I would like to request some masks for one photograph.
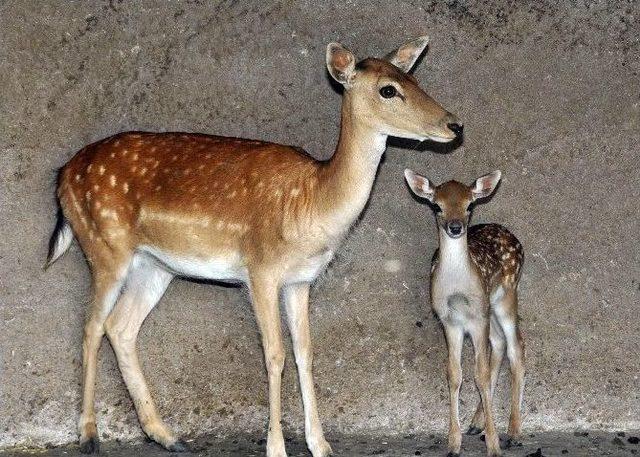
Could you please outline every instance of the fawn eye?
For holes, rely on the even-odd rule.
[[[391,85],[389,85],[382,87],[379,91],[380,95],[384,98],[388,99],[393,97],[397,95],[397,91],[395,87]]]

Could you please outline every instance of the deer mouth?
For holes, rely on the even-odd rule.
[[[447,134],[443,132],[435,133],[428,133],[424,133],[414,138],[420,141],[424,141],[428,140],[440,143],[445,143],[450,142],[456,139],[458,136]]]
[[[446,123],[446,128],[440,126],[434,127],[438,133],[427,133],[427,138],[433,141],[443,143],[447,143],[462,137],[464,126],[456,120],[456,121]]]
[[[447,136],[433,135],[429,135],[425,138],[432,141],[442,143],[447,143],[452,141],[456,139],[458,137],[456,136]]]

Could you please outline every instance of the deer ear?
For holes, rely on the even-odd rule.
[[[435,189],[426,177],[420,175],[409,169],[405,169],[404,173],[406,181],[414,194],[420,197],[427,199],[432,202],[435,195]]]
[[[396,50],[388,54],[388,55],[383,58],[406,73],[410,71],[419,57],[423,52],[428,44],[429,40],[429,36],[423,36],[405,43]]]
[[[329,72],[335,80],[345,86],[347,86],[352,82],[355,75],[355,57],[350,51],[338,43],[331,43],[327,46],[326,59],[326,64]]]
[[[501,170],[497,170],[493,172],[483,176],[477,178],[472,189],[472,194],[474,200],[487,197],[493,193],[501,178]]]

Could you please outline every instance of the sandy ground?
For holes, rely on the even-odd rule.
[[[618,433],[586,432],[582,431],[573,433],[549,433],[527,434],[519,445],[504,449],[504,457],[601,456],[625,456],[638,455],[640,451],[638,433]],[[339,436],[329,436],[335,456],[372,456],[376,455],[393,457],[410,456],[442,456],[446,454],[446,437],[431,435],[421,436],[407,435],[402,437],[366,436],[351,437]],[[152,443],[140,444],[106,443],[102,446],[100,455],[116,457],[124,456],[161,457],[170,455],[235,457],[264,456],[264,440],[242,436],[228,438],[223,440],[202,438],[189,442],[193,452],[181,454],[171,454]],[[82,455],[72,447],[63,447],[39,451],[14,451],[0,452],[1,457],[24,457],[35,454],[48,457],[78,457]],[[468,457],[481,457],[485,455],[483,436],[464,436],[462,455]],[[305,457],[310,456],[300,436],[286,441],[288,457]]]

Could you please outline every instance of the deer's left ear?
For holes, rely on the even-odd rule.
[[[476,179],[472,189],[472,194],[474,200],[487,197],[493,193],[501,178],[501,170],[496,170],[496,171],[480,177]]]
[[[410,71],[419,57],[423,52],[428,44],[429,40],[429,36],[423,36],[405,43],[396,50],[387,55],[383,58],[406,73]]]
[[[326,57],[326,62],[327,68],[332,77],[338,82],[347,87],[350,85],[354,78],[356,73],[355,68],[355,57],[351,52],[339,43],[331,43],[327,46]]]

